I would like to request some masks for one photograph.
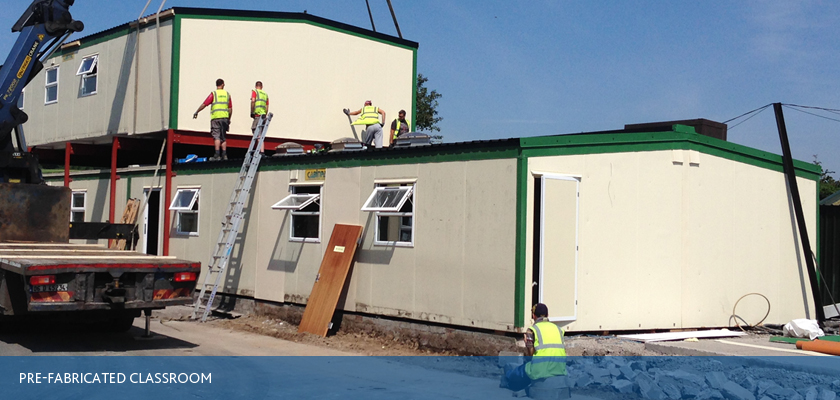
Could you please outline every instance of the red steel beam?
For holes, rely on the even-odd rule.
[[[118,178],[117,173],[117,158],[119,146],[119,140],[117,137],[113,137],[112,141],[111,156],[110,179],[110,196],[109,221],[112,223],[116,223],[115,218],[116,196],[116,182]]]
[[[182,144],[210,146],[214,145],[212,136],[206,132],[189,131],[179,130],[174,132],[174,142]],[[294,142],[303,145],[305,150],[313,149],[315,144],[324,144],[329,143],[324,141],[302,140],[285,138],[267,137],[265,140],[265,148],[273,150],[276,146],[286,142]],[[227,134],[226,139],[227,147],[232,148],[248,148],[252,139],[252,135]]]
[[[64,186],[68,188],[71,181],[70,174],[70,159],[73,152],[72,145],[70,142],[66,142],[65,147],[65,154],[64,177]]]
[[[173,172],[172,168],[173,164],[173,145],[175,132],[172,128],[167,131],[166,148],[166,165],[165,188],[165,201],[162,206],[166,207],[164,214],[163,245],[163,255],[168,256],[169,254],[171,214],[172,213],[168,208],[171,202],[172,192],[172,182]]]

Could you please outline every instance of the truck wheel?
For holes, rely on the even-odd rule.
[[[133,325],[135,317],[131,316],[124,316],[120,317],[115,317],[105,322],[104,327],[107,332],[119,333],[128,331]]]

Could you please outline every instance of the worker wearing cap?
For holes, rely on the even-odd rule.
[[[210,160],[227,160],[226,145],[226,134],[229,129],[232,112],[232,100],[228,92],[224,90],[225,84],[223,79],[216,79],[216,85],[217,89],[211,93],[200,106],[194,114],[192,118],[196,119],[201,111],[208,106],[211,106],[211,134],[214,138],[215,154]]]
[[[532,356],[530,361],[514,368],[505,368],[504,380],[508,388],[514,391],[518,391],[527,388],[533,381],[554,376],[566,375],[566,365],[565,360],[566,354],[563,339],[564,332],[555,324],[548,320],[548,310],[546,304],[538,303],[532,307],[532,317],[535,322],[525,334],[526,356]]]
[[[410,128],[409,123],[406,119],[406,110],[400,110],[398,114],[398,118],[392,122],[390,131],[391,135],[391,146],[393,146],[397,138],[402,135],[408,132]]]
[[[344,109],[345,114],[350,115],[361,115],[358,119],[351,124],[354,125],[365,125],[366,127],[363,132],[363,136],[365,144],[369,145],[373,144],[377,148],[382,148],[383,140],[383,134],[382,129],[383,123],[386,119],[386,115],[385,111],[377,107],[372,106],[372,102],[367,99],[363,108],[350,113],[348,109]],[[379,115],[383,116],[380,122]]]
[[[257,81],[255,84],[255,88],[251,94],[251,117],[253,118],[252,127],[252,134],[254,134],[259,123],[263,119],[264,119],[268,112],[269,100],[267,93],[263,91],[263,85],[261,81]],[[260,149],[260,153],[264,155],[264,142]]]

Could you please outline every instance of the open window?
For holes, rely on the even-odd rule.
[[[83,58],[76,75],[82,77],[81,82],[80,95],[83,96],[92,95],[97,93],[98,79],[97,80],[98,64],[98,55],[92,55]]]
[[[413,216],[414,212],[415,183],[400,183],[378,184],[374,189],[362,208],[362,211],[374,212],[376,217],[374,245],[413,246],[414,220]]]
[[[176,228],[176,233],[180,234],[198,236],[199,200],[200,188],[178,188],[168,210],[176,212],[175,218]]]
[[[72,191],[71,198],[71,205],[70,222],[84,222],[85,218],[86,202],[86,191]]]
[[[52,104],[58,102],[58,85],[59,83],[58,78],[59,67],[54,68],[45,70],[46,81],[45,86],[45,104]]]
[[[291,219],[290,240],[295,241],[320,242],[320,236],[321,220],[320,222],[321,185],[296,185],[291,187],[291,194],[281,200],[272,206],[273,209],[291,210]]]

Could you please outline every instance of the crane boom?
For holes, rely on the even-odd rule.
[[[83,23],[72,19],[69,9],[76,0],[34,0],[12,28],[12,32],[19,32],[20,34],[0,71],[0,182],[41,183],[40,168],[35,157],[28,152],[23,134],[22,126],[28,119],[28,115],[16,106],[23,88],[43,69],[43,62],[61,43],[69,34],[83,30]],[[12,131],[17,132],[17,147],[13,141]]]

